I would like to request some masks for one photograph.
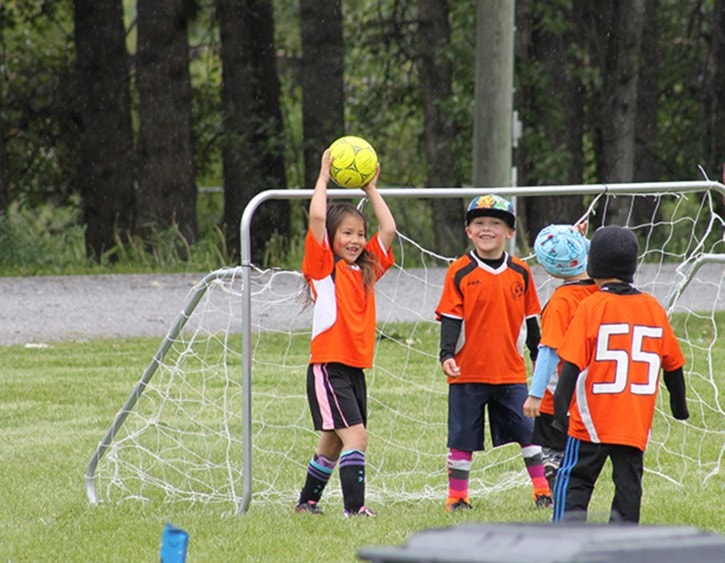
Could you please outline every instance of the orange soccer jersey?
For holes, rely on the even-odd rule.
[[[553,349],[558,350],[563,340],[569,325],[580,302],[592,294],[600,290],[593,280],[586,279],[566,282],[557,287],[542,311],[540,346],[546,346]],[[553,374],[545,391],[540,407],[540,412],[554,415],[553,391],[558,381],[558,370]]]
[[[603,290],[587,298],[579,305],[559,351],[560,358],[575,365],[582,371],[578,377],[570,412],[569,436],[589,442],[632,446],[644,451],[649,437],[659,384],[660,370],[671,371],[683,366],[685,361],[664,310],[654,297],[644,293],[635,292],[622,295]]]
[[[376,315],[374,290],[364,288],[361,269],[356,265],[334,257],[327,236],[321,245],[308,230],[302,267],[302,271],[312,290],[314,306],[310,362],[314,364],[336,362],[352,367],[363,368],[372,366],[374,347]],[[392,250],[384,249],[377,232],[367,243],[366,250],[376,256],[379,263],[376,280],[394,263]]]
[[[526,318],[540,314],[540,306],[530,269],[523,261],[507,255],[502,265],[495,270],[483,262],[471,251],[451,264],[447,272],[440,301],[435,312],[438,319],[444,316],[463,320],[463,332],[464,342],[454,357],[461,370],[459,377],[447,379],[449,383],[482,383],[499,384],[526,383],[527,378],[523,350],[522,331]]]

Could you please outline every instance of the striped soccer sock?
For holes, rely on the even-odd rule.
[[[356,449],[342,451],[340,458],[340,478],[345,510],[351,513],[356,513],[364,506],[365,496],[365,452]]]
[[[454,503],[460,499],[464,499],[468,502],[468,493],[470,471],[472,462],[472,452],[463,451],[451,448],[448,455],[447,463],[449,487],[447,504]]]
[[[528,445],[522,445],[521,448],[527,471],[532,482],[534,491],[534,496],[541,495],[551,496],[551,492],[546,478],[543,464],[542,447],[537,445],[530,444]]]
[[[309,501],[315,502],[319,502],[323,492],[337,463],[338,459],[331,459],[321,455],[316,454],[310,462],[308,466],[306,480],[305,484],[301,492],[298,504],[303,504]]]

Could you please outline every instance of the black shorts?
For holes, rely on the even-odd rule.
[[[523,405],[528,395],[527,384],[501,384],[463,383],[449,385],[448,406],[448,440],[447,447],[467,451],[478,451],[484,449],[485,410],[487,406],[493,447],[512,442],[527,445],[532,444],[533,428],[533,421],[523,415]]]
[[[366,426],[367,418],[367,397],[365,376],[362,368],[355,368],[338,363],[326,363],[322,364],[309,364],[307,375],[307,395],[314,427],[318,431],[324,430],[328,431],[340,428],[347,428],[361,423]]]
[[[542,413],[534,420],[533,443],[554,450],[562,452],[565,450],[567,438],[566,433],[560,431],[553,427],[552,423],[554,419],[553,415],[546,413]]]

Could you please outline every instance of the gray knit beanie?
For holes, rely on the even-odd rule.
[[[628,283],[633,283],[638,260],[638,243],[634,234],[628,229],[618,226],[606,226],[597,230],[591,240],[587,270],[589,277],[593,279],[601,279],[616,278]]]

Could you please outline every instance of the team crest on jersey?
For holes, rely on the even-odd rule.
[[[519,282],[514,282],[510,287],[511,293],[514,299],[519,299],[523,297],[525,289],[523,283]]]

